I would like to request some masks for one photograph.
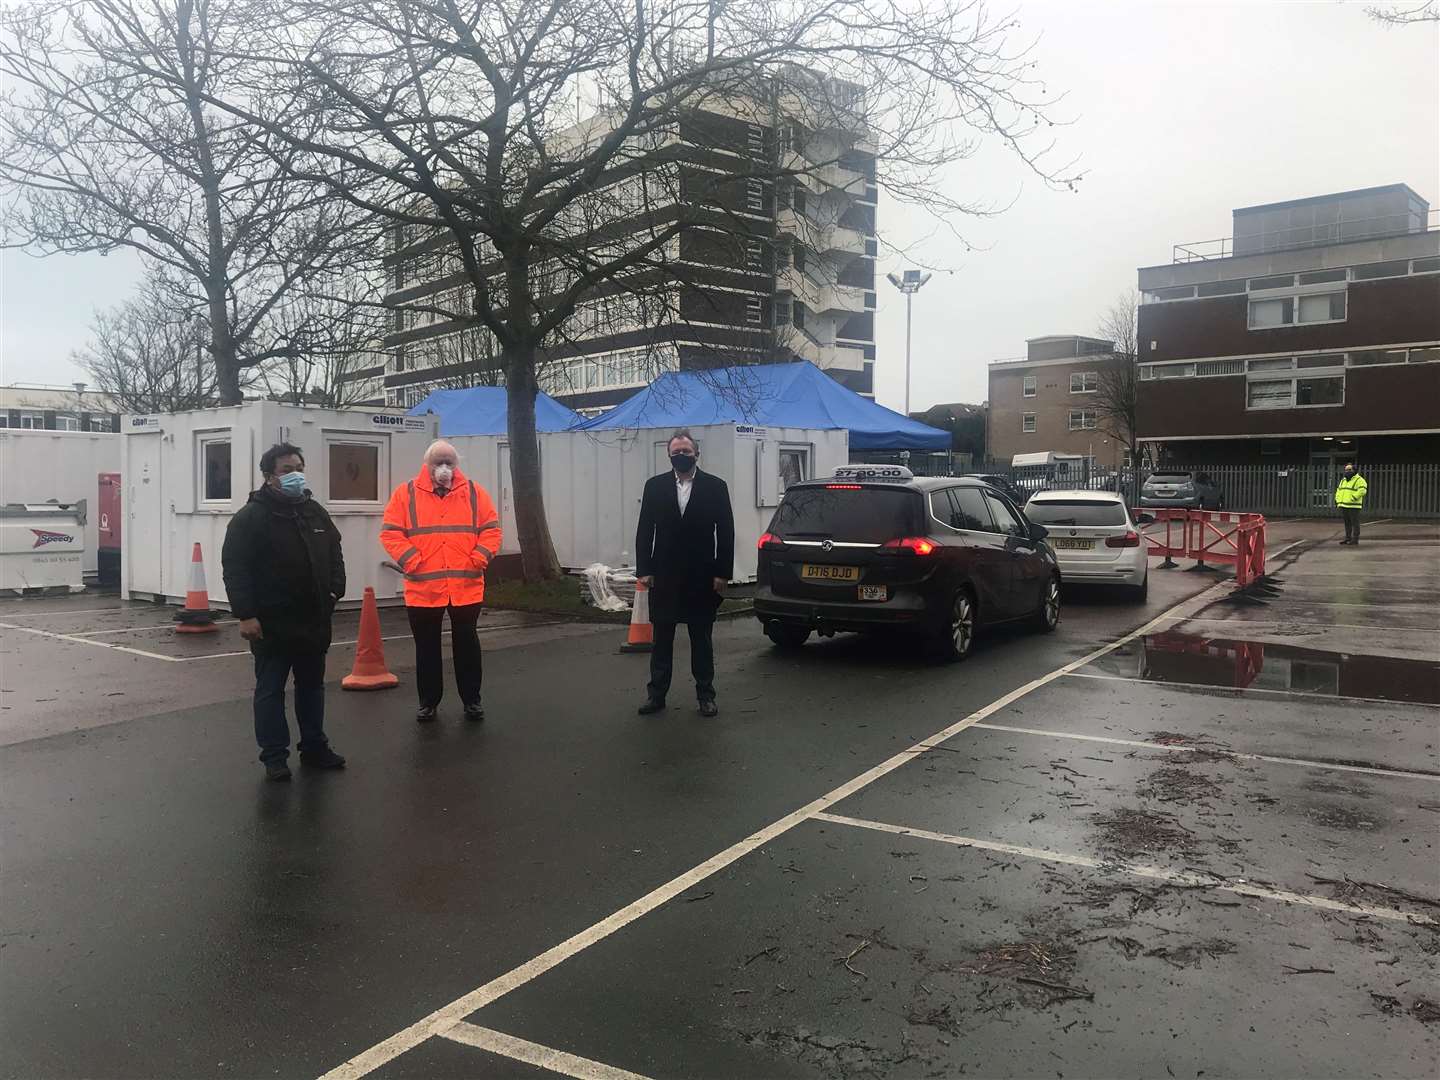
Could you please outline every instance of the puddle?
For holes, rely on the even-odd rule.
[[[1299,646],[1169,631],[1150,635],[1107,656],[1095,666],[1109,673],[1162,682],[1186,683],[1228,688],[1278,690],[1309,695],[1372,698],[1408,703],[1440,704],[1440,662],[1331,651]]]

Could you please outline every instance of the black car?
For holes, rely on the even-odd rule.
[[[970,478],[977,479],[986,483],[1002,492],[1017,507],[1024,507],[1031,493],[1022,489],[1006,476],[998,474],[985,474],[974,473],[965,475]]]
[[[1206,510],[1221,510],[1225,508],[1225,500],[1223,492],[1207,473],[1184,470],[1158,470],[1149,475],[1142,484],[1139,505],[1143,508],[1160,508],[1173,507]]]
[[[997,489],[975,478],[915,478],[908,469],[891,466],[852,466],[838,470],[833,478],[791,484],[760,543],[754,610],[769,638],[781,647],[800,647],[813,631],[828,636],[840,631],[906,631],[925,636],[942,659],[961,659],[970,652],[977,626],[1024,620],[1043,632],[1053,630],[1058,620],[1060,575],[1043,527],[1030,525],[1021,511]]]

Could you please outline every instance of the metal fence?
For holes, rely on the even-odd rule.
[[[1262,465],[1193,467],[1207,472],[1224,494],[1226,509],[1262,513],[1268,516],[1325,516],[1335,514],[1334,494],[1339,478],[1339,471],[1323,466],[1281,467]],[[1440,463],[1361,466],[1360,473],[1369,485],[1365,506],[1367,515],[1415,518],[1440,518]]]
[[[1225,508],[1232,511],[1262,513],[1273,518],[1335,515],[1334,493],[1340,477],[1338,467],[1249,465],[1238,466],[1178,465],[1174,469],[1207,473],[1223,494]],[[1369,516],[1440,519],[1440,463],[1362,466],[1360,472],[1369,484],[1365,508]],[[1138,489],[1133,471],[1088,467],[1086,462],[1076,462],[1062,475],[1045,469],[1002,466],[978,467],[971,471],[1004,476],[1024,492],[1069,489],[1122,491],[1138,506]],[[1142,482],[1150,470],[1144,470],[1138,479]]]

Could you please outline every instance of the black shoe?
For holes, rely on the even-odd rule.
[[[712,718],[718,716],[718,707],[715,701],[711,700],[706,700],[698,702],[698,707],[699,715],[706,718]]]
[[[322,750],[309,752],[302,751],[299,756],[302,767],[309,769],[332,770],[346,768],[346,759],[328,747]]]
[[[484,709],[480,703],[476,702],[464,708],[464,718],[468,721],[478,723],[484,721],[485,717]]]
[[[1339,541],[1339,545],[1342,546],[1350,545],[1353,542],[1347,538]]]
[[[637,710],[639,715],[649,715],[657,713],[665,709],[666,705],[664,701],[651,698],[646,700]]]
[[[417,722],[426,723],[435,721],[438,717],[438,710],[436,706],[421,706],[417,711],[415,718]]]
[[[290,781],[292,774],[285,760],[265,762],[266,781]]]

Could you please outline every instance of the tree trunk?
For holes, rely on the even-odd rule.
[[[554,549],[543,499],[540,455],[536,428],[535,405],[538,388],[535,376],[535,358],[532,349],[517,348],[506,352],[505,367],[507,378],[507,424],[515,519],[521,553],[524,580],[529,583],[559,578],[562,572]]]

